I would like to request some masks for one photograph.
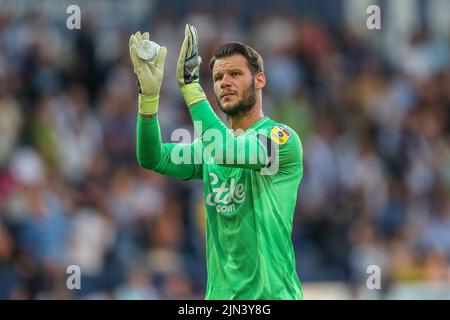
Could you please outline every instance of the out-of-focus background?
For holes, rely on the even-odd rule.
[[[128,38],[137,30],[150,32],[151,39],[168,48],[159,118],[166,143],[175,128],[193,129],[175,80],[175,66],[187,22],[197,26],[203,60],[201,80],[211,102],[215,104],[207,62],[218,45],[230,40],[244,41],[263,55],[268,81],[263,100],[265,113],[279,122],[286,123],[299,132],[304,148],[304,176],[298,195],[293,234],[298,270],[306,299],[450,299],[450,0],[397,0],[393,1],[341,0],[167,1],[137,0],[132,1],[0,0],[0,299],[203,299],[206,280],[202,181],[185,182],[167,178],[138,167],[135,155],[135,125],[137,109],[137,87],[128,54]],[[66,7],[75,4],[81,9],[81,30],[68,30]],[[374,4],[381,8],[381,30],[367,29],[367,6]],[[66,285],[69,265],[79,265],[81,272],[81,289],[69,290]],[[369,290],[367,283],[374,271],[381,270],[380,289]]]

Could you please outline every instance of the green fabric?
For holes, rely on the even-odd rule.
[[[152,118],[145,118],[138,114],[137,123],[137,132],[136,147],[138,163],[144,168],[160,173],[164,175],[186,180],[187,179],[200,179],[202,166],[199,164],[194,164],[192,159],[191,164],[175,163],[171,158],[172,151],[176,148],[182,156],[185,153],[191,154],[193,160],[194,154],[194,150],[198,149],[194,143],[190,144],[182,144],[162,143],[159,124],[156,116]]]
[[[297,134],[290,128],[265,117],[236,137],[218,118],[207,101],[201,101],[190,109],[193,121],[202,121],[202,128],[196,128],[200,137],[191,144],[183,145],[184,151],[193,153],[201,151],[203,164],[184,164],[175,171],[173,161],[168,154],[175,146],[167,147],[161,141],[157,119],[138,119],[138,158],[141,164],[150,163],[149,169],[184,179],[199,178],[203,179],[206,211],[206,249],[208,277],[206,295],[206,299],[302,299],[303,295],[301,285],[296,272],[296,263],[291,237],[293,216],[297,198],[297,192],[303,173],[301,142]],[[267,156],[257,163],[250,163],[250,157],[245,157],[244,163],[225,165],[216,164],[231,146],[243,142],[246,150],[258,150]],[[206,139],[207,130],[213,128],[221,132],[231,141],[224,144],[215,157],[204,151],[213,143]],[[270,133],[284,130],[290,138],[282,143],[277,143],[277,138]],[[278,170],[274,173],[264,174],[264,168],[273,166],[276,161]],[[261,135],[270,138],[269,145],[264,144]],[[269,154],[269,147],[271,151],[275,145],[275,153]],[[234,158],[239,153],[232,153]]]

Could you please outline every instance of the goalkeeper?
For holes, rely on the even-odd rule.
[[[138,101],[137,132],[137,159],[141,167],[166,175],[186,180],[203,179],[206,211],[206,240],[207,280],[206,299],[303,299],[303,293],[296,271],[296,263],[291,237],[293,216],[297,197],[297,192],[303,173],[301,141],[292,129],[265,116],[262,109],[262,93],[266,80],[261,56],[253,49],[243,44],[235,42],[224,44],[218,48],[210,62],[215,94],[220,109],[227,115],[229,128],[215,114],[199,83],[200,62],[197,32],[193,26],[186,25],[185,36],[180,53],[177,68],[177,81],[193,121],[199,137],[190,144],[162,143],[158,117],[159,94],[167,51],[164,46],[160,49],[155,62],[151,64],[141,59],[136,52],[139,41],[150,39],[148,33],[132,35],[130,39],[130,56],[140,85]]]

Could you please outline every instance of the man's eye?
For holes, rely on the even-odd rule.
[[[239,72],[232,72],[231,74],[232,76],[236,76],[239,75]]]

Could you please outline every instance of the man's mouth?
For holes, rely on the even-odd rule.
[[[229,97],[230,96],[235,95],[235,93],[231,92],[225,92],[227,93],[223,93],[221,96],[221,98]]]

